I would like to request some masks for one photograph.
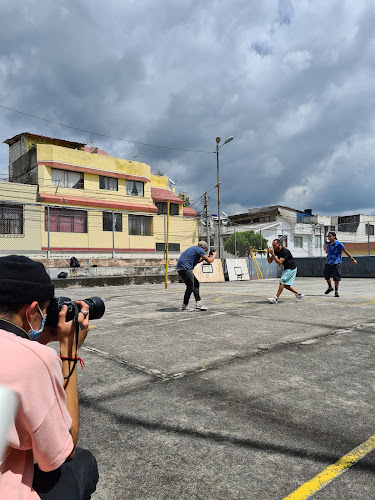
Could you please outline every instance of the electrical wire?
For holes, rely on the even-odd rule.
[[[1,105],[0,104],[0,108],[16,113],[53,124],[94,135],[124,142],[140,145],[151,147],[164,149],[181,151],[198,153],[215,154],[215,151],[211,151],[197,150],[181,148],[158,145],[135,141],[116,137],[96,132],[90,131],[51,120],[34,115],[21,111],[17,110]]]

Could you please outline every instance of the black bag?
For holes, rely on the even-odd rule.
[[[77,257],[76,259],[73,255],[73,257],[71,257],[69,261],[70,267],[75,268],[80,267],[80,263],[78,262]]]
[[[58,278],[67,278],[68,274],[67,272],[61,272],[58,274]]]

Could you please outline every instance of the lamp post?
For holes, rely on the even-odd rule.
[[[224,145],[232,141],[235,137],[231,136],[220,146],[219,146],[221,139],[220,137],[216,137],[216,145],[217,167],[217,182],[218,198],[217,202],[218,206],[218,252],[219,260],[221,257],[220,241],[221,239],[220,218],[220,191],[219,170],[219,149]]]

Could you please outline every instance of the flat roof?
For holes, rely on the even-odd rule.
[[[54,141],[58,141],[64,143],[68,145],[73,145],[79,147],[83,147],[87,144],[74,141],[69,141],[62,139],[58,138],[54,138],[38,134],[36,134],[28,132],[18,134],[10,139],[6,139],[3,143],[7,144],[10,146],[14,144],[20,140],[22,136],[26,135],[27,136],[36,137],[50,140]]]

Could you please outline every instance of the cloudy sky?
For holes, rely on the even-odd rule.
[[[111,155],[130,159],[134,156],[177,181],[176,191],[187,191],[192,201],[199,200],[205,190],[209,191],[211,213],[216,213],[216,135],[224,139],[234,135],[234,140],[220,149],[221,208],[231,215],[252,207],[281,204],[299,209],[312,208],[314,213],[331,215],[375,212],[374,188],[375,184],[375,8],[372,0],[210,0],[60,0],[16,0],[0,3],[0,105],[78,128],[131,141],[204,152],[193,152],[147,146],[98,136],[55,125],[0,108],[0,138],[4,140],[25,131],[82,142],[92,141]],[[0,177],[8,174],[8,145],[0,144]],[[198,201],[194,206],[200,211],[203,205]]]

